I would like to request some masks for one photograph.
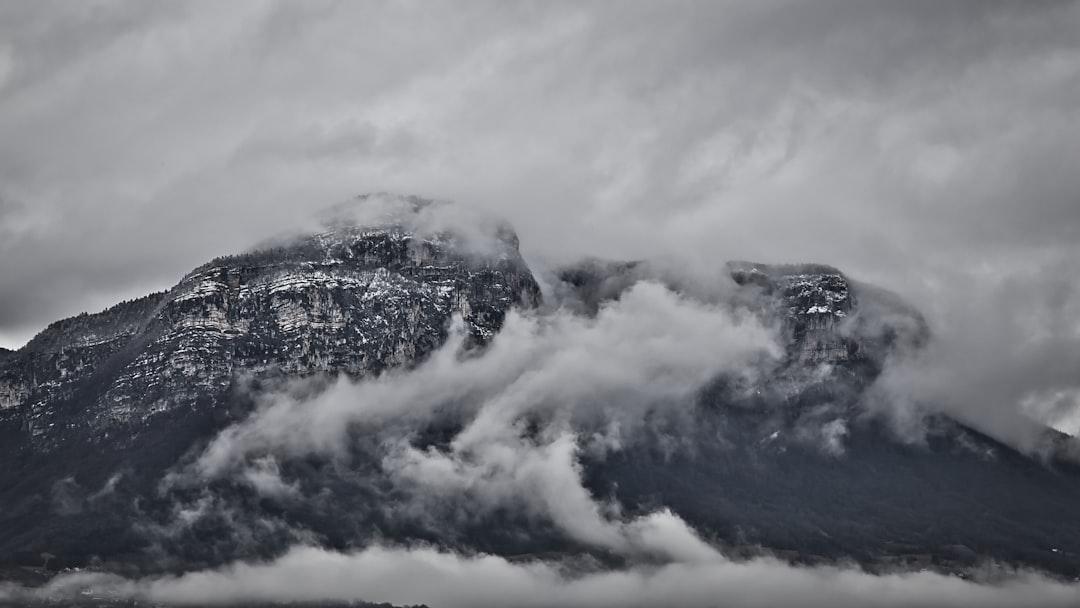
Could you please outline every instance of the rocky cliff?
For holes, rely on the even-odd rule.
[[[714,280],[718,285],[729,279],[735,288],[725,294],[727,299],[756,311],[766,323],[777,325],[787,354],[786,363],[795,370],[820,365],[865,365],[879,369],[889,353],[901,348],[917,348],[929,338],[929,329],[920,312],[888,291],[854,281],[836,268],[819,264],[767,264],[733,260],[720,267]],[[639,280],[654,280],[666,283],[677,292],[693,292],[686,279],[658,269],[645,262],[587,260],[558,269],[556,275],[563,289],[562,295],[588,314],[594,314],[603,302],[618,298],[623,291]]]
[[[415,362],[443,342],[450,317],[461,314],[475,344],[491,339],[510,307],[538,305],[541,291],[519,254],[516,236],[503,226],[491,235],[495,248],[479,254],[452,232],[421,234],[400,222],[371,227],[335,220],[322,232],[249,253],[219,258],[190,272],[173,289],[119,304],[97,314],[84,314],[52,324],[20,350],[0,353],[0,417],[9,428],[18,427],[36,450],[48,450],[75,436],[112,443],[129,441],[158,416],[173,411],[218,407],[238,379],[342,373],[356,377]],[[846,363],[868,360],[878,363],[893,340],[920,340],[926,326],[915,311],[901,316],[909,326],[891,325],[873,334],[861,325],[859,290],[838,270],[821,265],[781,266],[735,262],[727,270],[738,285],[760,292],[754,296],[766,318],[780,321],[792,364]],[[562,269],[560,278],[593,302],[617,296],[618,288],[604,295],[598,286],[630,283],[636,263],[619,263],[602,269],[595,265]],[[430,203],[418,199],[408,202],[419,209]]]
[[[70,439],[117,444],[131,441],[158,417],[176,411],[219,408],[238,379],[341,373],[357,376],[377,374],[386,368],[415,362],[443,342],[451,316],[461,315],[475,344],[491,339],[510,307],[536,305],[540,289],[519,255],[516,236],[504,226],[495,226],[481,252],[462,235],[413,225],[436,203],[419,199],[403,200],[411,215],[365,226],[338,216],[326,222],[324,231],[244,254],[219,258],[192,271],[172,289],[118,305],[96,314],[85,314],[54,323],[17,352],[0,354],[0,414],[9,428],[17,426],[37,451],[49,450]]]

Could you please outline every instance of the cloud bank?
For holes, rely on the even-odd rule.
[[[621,516],[619,504],[597,502],[582,483],[581,452],[597,457],[634,443],[650,420],[676,417],[687,423],[695,415],[698,390],[720,373],[750,374],[781,355],[772,332],[746,310],[730,310],[682,297],[657,283],[639,282],[591,318],[560,309],[547,314],[512,312],[500,333],[481,354],[461,354],[465,331],[457,327],[448,343],[413,370],[394,371],[357,382],[343,378],[313,396],[303,381],[289,390],[262,395],[263,405],[250,417],[220,433],[191,466],[166,480],[166,485],[199,485],[210,480],[238,476],[259,492],[278,496],[296,491],[278,476],[277,461],[317,455],[348,463],[355,443],[372,444],[382,472],[410,497],[398,517],[413,515],[454,526],[464,517],[476,521],[502,507],[548,522],[568,539],[623,555],[669,558],[712,553],[678,518],[664,511],[629,519]],[[422,446],[417,437],[432,425],[453,429],[449,441]],[[661,530],[682,532],[675,545],[661,544]]]
[[[0,599],[66,597],[87,589],[101,596],[128,597],[179,605],[211,605],[249,601],[282,601],[357,600],[403,604],[421,603],[440,608],[479,608],[511,605],[531,607],[564,606],[598,607],[631,606],[729,607],[734,608],[789,605],[838,608],[865,606],[942,608],[953,606],[1073,606],[1080,598],[1080,587],[1030,573],[1001,572],[976,580],[927,572],[875,575],[844,567],[800,568],[769,558],[733,562],[717,555],[694,561],[568,575],[559,563],[542,561],[516,563],[491,555],[460,555],[423,547],[410,549],[375,546],[351,554],[300,546],[270,563],[237,563],[219,570],[194,572],[180,576],[137,580],[93,574],[64,575],[37,592],[0,587]]]

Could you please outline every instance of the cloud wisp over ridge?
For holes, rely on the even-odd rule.
[[[51,321],[169,286],[191,268],[217,255],[243,250],[273,233],[295,231],[327,203],[367,191],[413,192],[475,204],[512,221],[533,267],[587,255],[627,259],[672,258],[685,267],[714,268],[730,259],[830,263],[853,276],[892,289],[921,310],[952,353],[927,366],[955,365],[966,386],[925,392],[928,400],[955,401],[956,412],[986,407],[1006,421],[1020,409],[1067,430],[1077,428],[1078,385],[1065,377],[1079,350],[1080,220],[1074,159],[1080,135],[1074,109],[1080,99],[1077,3],[907,2],[902,5],[768,2],[686,2],[673,9],[644,2],[619,5],[469,3],[466,7],[319,3],[236,2],[226,8],[195,2],[155,8],[136,2],[11,4],[0,12],[0,219],[0,346],[17,347]]]
[[[775,332],[746,310],[685,297],[654,281],[642,280],[589,316],[565,308],[513,313],[491,345],[480,353],[462,352],[463,332],[455,328],[448,343],[418,367],[359,381],[341,379],[316,389],[302,381],[265,395],[250,417],[224,430],[190,464],[165,481],[166,487],[193,487],[217,480],[235,480],[271,500],[303,500],[302,491],[277,464],[318,454],[346,468],[356,466],[349,446],[359,440],[378,446],[377,467],[407,499],[394,509],[434,527],[454,528],[503,509],[525,513],[573,542],[620,557],[621,566],[569,557],[536,557],[523,561],[420,542],[387,544],[379,541],[349,550],[331,550],[299,539],[291,549],[270,561],[237,562],[221,568],[139,580],[82,575],[61,578],[41,593],[61,593],[91,585],[105,593],[179,603],[273,600],[365,600],[445,606],[548,605],[600,606],[669,604],[684,606],[787,604],[818,606],[889,606],[1012,605],[1017,602],[1066,606],[1080,598],[1079,588],[1037,573],[990,566],[958,576],[926,571],[867,572],[854,565],[800,566],[770,557],[730,558],[664,506],[632,515],[613,499],[593,496],[582,481],[581,455],[597,456],[632,448],[660,417],[693,417],[696,391],[718,374],[752,376],[770,368],[780,356]],[[453,429],[446,441],[424,444],[419,438],[433,422]],[[183,511],[183,518],[198,520],[205,505]]]

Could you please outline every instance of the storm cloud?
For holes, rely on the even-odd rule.
[[[125,1],[5,3],[0,12],[0,335],[13,347],[54,319],[170,285],[193,266],[296,225],[327,204],[367,191],[401,191],[453,199],[494,210],[516,225],[527,253],[534,258],[680,256],[706,265],[730,258],[825,262],[918,298],[944,283],[1018,274],[1077,258],[1080,226],[1073,161],[1078,155],[1078,6],[1071,2],[868,2],[770,2],[709,2],[589,4],[553,3],[304,3],[252,2],[151,5]]]

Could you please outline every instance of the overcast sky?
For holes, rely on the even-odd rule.
[[[1080,6],[1071,2],[846,2],[816,1],[537,3],[481,2],[189,2],[0,0],[0,346],[17,347],[52,320],[171,286],[188,270],[213,256],[240,250],[356,193],[390,191],[449,198],[495,210],[515,224],[529,259],[549,262],[587,253],[610,257],[676,256],[706,267],[731,258],[824,262],[903,293],[941,323],[970,306],[983,312],[978,332],[1006,324],[1055,337],[1053,347],[1076,353],[1080,324]]]

